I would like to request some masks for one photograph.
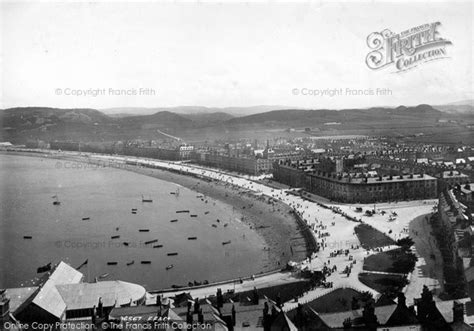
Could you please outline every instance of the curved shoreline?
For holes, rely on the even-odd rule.
[[[125,168],[108,164],[107,166],[124,170],[156,178],[177,184],[232,206],[243,216],[241,220],[245,223],[261,237],[265,243],[267,248],[266,252],[269,258],[271,265],[264,265],[255,275],[267,274],[281,270],[290,260],[297,261],[305,259],[311,246],[307,241],[307,236],[302,235],[304,230],[294,214],[292,208],[282,202],[225,182],[191,173],[174,169],[155,167],[146,167],[128,164]],[[85,163],[100,164],[104,165],[105,160],[93,159],[88,156],[77,154],[55,154],[50,151],[20,151],[7,153],[36,157],[46,156],[54,159]],[[90,156],[104,157],[100,154],[92,154]],[[221,280],[216,283],[225,283],[229,280]],[[155,161],[164,162],[162,160]],[[246,278],[254,276],[250,275]]]

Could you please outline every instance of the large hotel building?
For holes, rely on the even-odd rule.
[[[431,176],[424,174],[417,174],[390,176],[381,176],[366,174],[359,174],[328,172],[319,170],[310,162],[283,162],[273,165],[273,175],[276,180],[293,187],[301,187],[312,193],[337,201],[352,203],[367,203],[387,201],[393,201],[437,198],[437,179]]]

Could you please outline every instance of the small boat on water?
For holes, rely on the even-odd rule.
[[[57,195],[53,195],[55,196],[51,197],[55,199],[55,201],[53,201],[53,205],[60,205],[61,203],[59,200]]]
[[[151,264],[151,261],[141,261],[141,264]]]
[[[145,198],[142,194],[142,202],[145,203],[151,203],[154,201],[150,198],[152,197]]]
[[[207,211],[204,213],[205,215],[209,214],[209,211]]]
[[[147,241],[146,240],[145,245],[155,243],[159,240],[157,239],[152,239],[154,240]]]
[[[197,237],[188,237],[188,240],[197,240]]]
[[[101,279],[103,279],[109,276],[109,273],[105,273],[101,275],[98,277]]]
[[[115,262],[107,262],[107,265],[116,265],[119,263]]]
[[[129,246],[129,243],[127,242],[123,242],[124,247],[125,246]]]
[[[161,245],[154,245],[153,248],[160,248],[164,246],[160,244]]]
[[[217,228],[217,225],[215,224],[210,225],[215,228]]]
[[[187,210],[180,210],[176,211],[176,213],[188,213],[191,211]]]
[[[223,244],[221,245],[226,245],[231,243],[231,241],[229,240],[221,243]]]
[[[133,260],[131,261],[126,263],[127,266],[133,265],[135,261]]]
[[[224,227],[227,227],[228,225],[228,223],[224,224]]]
[[[171,220],[169,221],[171,222],[174,223],[172,222],[177,222],[179,220],[176,219]]]
[[[172,263],[170,266],[169,264],[166,268],[166,270],[172,269],[174,266]]]
[[[110,239],[116,239],[120,238],[120,235],[115,235],[110,237],[112,238]]]
[[[171,287],[171,288],[176,289],[182,288],[186,286],[173,284]]]
[[[90,220],[90,217],[83,217],[82,219],[83,221],[88,220]]]
[[[175,195],[176,192],[170,192],[171,195]]]
[[[24,239],[32,239],[32,236],[23,236]]]
[[[199,215],[193,214],[191,214],[190,217],[197,217]]]
[[[139,232],[148,232],[151,230],[147,229],[139,229]]]
[[[179,254],[176,252],[170,252],[172,253],[167,253],[168,256],[175,256]]]
[[[137,214],[137,211],[132,211],[132,214]]]

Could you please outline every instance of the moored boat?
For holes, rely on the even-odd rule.
[[[167,253],[168,256],[175,256],[179,254],[176,252],[170,252],[172,253]]]
[[[172,269],[174,266],[172,263],[170,266],[169,264],[166,268],[166,270]]]
[[[229,240],[221,243],[223,244],[221,245],[226,245],[231,243],[231,241]]]

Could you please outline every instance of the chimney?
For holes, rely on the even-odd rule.
[[[398,298],[397,302],[398,306],[406,307],[406,300],[405,295],[401,292],[399,293],[398,294]]]
[[[199,313],[200,308],[199,299],[200,298],[196,298],[194,302],[194,313]]]
[[[204,320],[202,308],[200,310],[199,308],[198,317],[198,323],[200,324],[204,324]]]
[[[259,297],[258,292],[256,287],[254,287],[253,292],[252,300],[252,304],[257,305],[258,305],[259,301]]]
[[[460,323],[464,322],[464,305],[465,304],[454,301],[453,304],[453,322],[460,322]]]
[[[232,318],[232,326],[234,326],[235,328],[236,322],[236,314],[235,307],[236,306],[232,305],[232,312],[231,310]]]

